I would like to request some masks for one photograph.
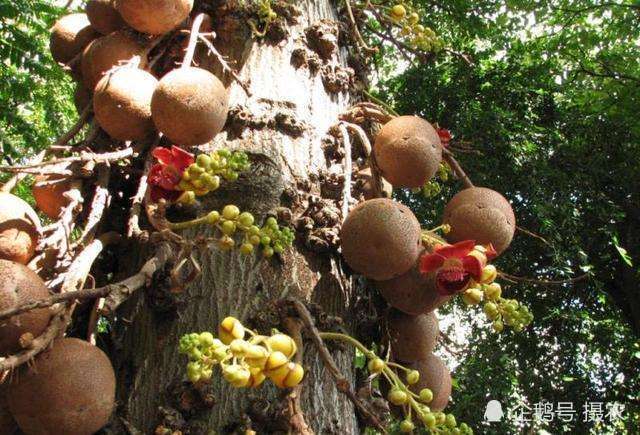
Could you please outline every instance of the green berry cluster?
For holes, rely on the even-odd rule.
[[[216,190],[220,187],[221,179],[232,182],[237,180],[240,173],[249,169],[250,165],[249,159],[246,153],[241,151],[232,152],[226,149],[222,149],[208,154],[204,153],[197,156],[196,161],[187,168],[182,175],[182,179],[177,187],[185,192],[182,199],[183,202],[193,199],[197,196],[202,196]]]
[[[427,181],[423,187],[411,190],[415,193],[423,195],[427,199],[433,198],[437,196],[441,193],[442,189],[442,183],[446,182],[450,177],[451,169],[447,163],[443,162],[440,165],[435,177]]]
[[[277,254],[282,254],[286,248],[292,246],[295,236],[294,231],[287,227],[281,227],[275,217],[269,217],[261,228],[255,224],[255,217],[250,212],[243,212],[235,205],[226,205],[221,212],[213,210],[203,217],[190,221],[178,223],[169,223],[169,228],[173,230],[180,230],[204,224],[212,225],[221,233],[217,241],[218,247],[223,250],[230,250],[238,246],[235,237],[238,233],[242,234],[242,242],[239,247],[240,251],[246,255],[252,254],[258,247],[262,248],[263,257],[270,258]]]
[[[300,364],[290,361],[298,350],[295,341],[289,336],[275,330],[271,336],[260,335],[248,329],[235,317],[227,317],[220,323],[217,338],[211,332],[193,333],[182,336],[179,345],[179,352],[188,356],[187,377],[192,383],[209,382],[212,378],[215,366],[219,366],[224,379],[236,388],[258,388],[268,377],[278,388],[291,388],[297,386],[304,378],[304,369]]]
[[[487,265],[483,270],[480,282],[474,283],[464,292],[463,297],[464,302],[468,305],[477,305],[484,301],[483,310],[489,320],[493,322],[492,325],[494,331],[499,333],[503,331],[505,325],[513,327],[516,332],[520,332],[533,321],[533,315],[527,307],[521,304],[516,299],[506,299],[502,297],[502,288],[500,284],[495,281],[497,274],[497,269],[492,265]]]
[[[426,52],[432,52],[436,53],[440,51],[444,45],[442,41],[431,28],[423,26],[420,22],[420,15],[411,5],[405,2],[401,2],[387,9],[387,16],[394,24],[400,28],[399,34],[404,38],[407,44],[413,48]]]

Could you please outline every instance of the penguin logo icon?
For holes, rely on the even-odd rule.
[[[504,414],[502,408],[501,403],[496,400],[492,400],[488,402],[484,416],[484,420],[490,422],[498,422],[502,419]]]

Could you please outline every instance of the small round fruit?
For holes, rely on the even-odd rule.
[[[49,297],[49,291],[41,278],[25,265],[5,260],[0,260],[0,311],[14,308],[20,305]],[[20,339],[23,334],[30,333],[33,337],[37,337],[45,330],[49,323],[51,315],[49,308],[43,308],[26,312],[12,317],[0,323],[0,357],[21,350]]]
[[[157,128],[173,142],[184,146],[200,145],[211,141],[222,129],[226,121],[228,108],[227,93],[221,81],[215,76],[204,69],[193,67],[174,69],[161,79],[152,99],[151,105],[153,120]]]
[[[439,334],[438,320],[433,312],[416,316],[410,316],[396,310],[393,310],[389,313],[387,322],[390,338],[392,353],[395,359],[405,362],[413,362],[424,359],[429,356],[435,347]]]
[[[416,116],[399,116],[390,121],[381,129],[376,138],[374,148],[374,156],[383,176],[395,187],[420,188],[437,173],[442,157],[442,145],[436,131],[430,123]]]
[[[418,221],[409,208],[390,199],[378,198],[359,203],[349,214],[342,227],[341,236],[342,255],[351,268],[369,278],[377,280],[387,280],[401,275],[409,270],[417,261],[421,244],[421,229]]]
[[[9,409],[23,432],[33,434],[59,433],[64,434],[91,434],[97,431],[107,423],[113,410],[115,397],[115,375],[108,357],[98,348],[76,338],[63,338],[55,341],[50,349],[38,355],[31,366],[22,370],[15,382],[9,385]]]
[[[407,367],[420,371],[420,381],[410,387],[414,393],[419,394],[422,389],[428,388],[433,393],[433,399],[429,402],[429,406],[432,411],[440,411],[444,409],[448,403],[451,392],[452,384],[450,372],[442,360],[437,356],[430,354],[424,359],[412,363]]]
[[[156,78],[148,72],[132,67],[122,67],[104,76],[96,86],[93,101],[95,116],[101,128],[107,132],[112,138],[122,141],[142,141],[155,131],[151,115],[151,100],[158,82]]]
[[[69,201],[64,194],[73,188],[79,186],[79,181],[70,179],[66,177],[53,175],[46,176],[38,175],[35,179],[32,189],[32,193],[36,203],[37,208],[51,219],[57,220],[60,214]]]
[[[451,230],[446,236],[447,240],[453,243],[466,240],[475,240],[477,244],[484,245],[491,243],[498,254],[502,253],[510,244],[514,236],[516,224],[514,212],[508,201],[499,193],[490,189],[481,187],[475,187],[462,190],[452,198],[445,208],[443,222],[451,226]]]
[[[397,277],[390,280],[376,282],[375,286],[390,305],[403,312],[410,315],[417,315],[431,312],[450,300],[454,296],[442,296],[437,292],[436,287],[435,273],[431,273],[426,275],[421,273],[419,269],[419,264],[417,264],[407,272]]]
[[[26,264],[30,261],[34,254],[41,224],[37,215],[33,209],[23,200],[9,193],[0,192],[0,259],[14,261],[22,264]]]
[[[193,0],[115,0],[115,5],[121,16],[131,27],[140,32],[158,35],[166,33],[174,29],[188,17],[193,7]]]
[[[106,72],[112,69],[113,67],[137,57],[140,59],[139,68],[145,68],[147,64],[146,52],[145,45],[135,36],[131,33],[125,30],[120,30],[99,38],[95,40],[85,48],[82,58],[81,66],[83,81],[87,88],[93,90]]]
[[[113,3],[113,0],[89,0],[86,5],[85,11],[92,26],[96,31],[104,35],[106,35],[123,28],[126,26],[124,21],[116,9]]]
[[[64,16],[57,21],[51,30],[50,41],[50,50],[55,61],[66,64],[82,51],[89,43],[99,36],[97,32],[92,28],[87,15],[78,13]]]

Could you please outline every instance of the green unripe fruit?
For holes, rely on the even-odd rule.
[[[237,219],[240,214],[240,211],[238,207],[234,205],[228,205],[224,207],[222,214],[223,217],[228,220],[233,220]]]
[[[213,345],[214,343],[214,336],[209,332],[204,332],[199,334],[199,342],[202,346],[209,347]]]
[[[371,359],[368,363],[368,367],[369,371],[373,374],[378,374],[382,372],[386,366],[385,362],[382,359],[378,358],[373,358],[375,359]]]
[[[267,236],[265,236],[261,238],[261,244],[265,246],[269,246],[271,243],[271,238]]]
[[[487,316],[491,319],[494,320],[498,313],[498,310],[496,304],[492,302],[489,302],[484,305],[484,311]]]
[[[440,425],[444,424],[446,420],[446,416],[443,412],[439,412],[435,414],[436,419],[436,423]]]
[[[255,220],[252,214],[247,212],[243,212],[239,217],[239,223],[245,227],[251,227],[253,224]]]
[[[236,231],[236,223],[232,221],[229,220],[222,223],[222,231],[225,235],[229,236],[233,235]]]
[[[236,181],[239,177],[238,173],[231,171],[226,171],[223,175],[223,176],[225,179],[226,180],[232,182]]]
[[[269,217],[266,221],[266,226],[275,230],[276,229],[278,228],[278,224],[276,219],[273,217]]]
[[[408,433],[412,432],[415,428],[415,426],[412,421],[408,420],[405,420],[401,422],[400,427],[400,431],[404,433]]]
[[[254,235],[249,238],[249,242],[253,245],[259,245],[261,240],[259,236],[255,235]]]
[[[433,413],[429,413],[423,416],[422,420],[426,427],[430,429],[431,429],[435,428],[436,424],[436,418],[434,414]]]
[[[416,370],[411,370],[407,375],[406,379],[408,384],[411,385],[415,384],[419,381],[420,377],[420,373]]]
[[[284,252],[284,248],[281,244],[277,243],[275,243],[273,247],[275,253],[280,254],[281,254]]]
[[[269,258],[273,257],[274,253],[275,253],[272,247],[267,247],[263,249],[263,254],[265,258]]]
[[[456,422],[455,416],[451,414],[447,414],[449,415],[446,415],[446,419],[445,423],[447,427],[452,428],[456,427],[457,423]]]
[[[253,236],[259,236],[260,234],[260,228],[254,225],[251,225],[250,229],[249,227],[249,234]]]
[[[420,400],[421,401],[425,403],[430,403],[433,399],[433,393],[431,389],[426,388],[421,390],[419,394]]]
[[[499,333],[503,331],[504,327],[504,325],[502,321],[500,320],[495,320],[492,325],[493,328],[495,332]]]
[[[188,169],[189,175],[193,178],[195,178],[205,172],[204,168],[201,167],[197,165],[193,165],[193,163]]]
[[[254,247],[252,244],[248,243],[243,243],[240,249],[241,253],[245,255],[249,255],[253,253],[254,249]]]
[[[395,387],[389,392],[388,397],[388,401],[397,406],[405,404],[408,400],[408,396],[406,392],[396,387]]]
[[[201,154],[197,156],[196,160],[196,164],[200,167],[206,170],[210,168],[212,160],[210,156],[206,154]]]
[[[211,211],[207,216],[207,223],[213,225],[217,223],[220,219],[220,215],[219,212],[215,211]]]

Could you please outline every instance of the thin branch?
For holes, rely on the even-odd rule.
[[[474,185],[463,169],[459,164],[451,152],[445,148],[443,151],[443,157],[445,161],[449,164],[454,172],[462,182],[465,188],[470,188],[474,187]]]
[[[15,175],[4,184],[0,190],[1,191],[6,193],[10,193],[27,175],[26,173],[19,173]],[[28,164],[36,164],[42,161],[45,157],[47,153],[47,150],[44,150],[39,153],[32,159],[30,160]]]
[[[111,174],[110,167],[106,165],[100,165],[95,186],[95,191],[92,202],[89,209],[89,213],[85,227],[82,235],[77,242],[76,246],[84,246],[93,239],[104,214],[105,210],[109,207],[111,200],[111,195],[108,188]]]
[[[351,5],[351,0],[345,0],[348,15],[350,22],[356,41],[366,52],[371,53],[376,53],[377,49],[369,47],[364,40],[360,32],[356,21],[353,12]]]
[[[541,241],[545,244],[551,247],[553,247],[553,245],[544,238],[541,236],[519,226],[516,226],[516,229],[521,232],[529,236],[537,239]]]
[[[363,416],[367,422],[384,433],[386,432],[382,424],[376,415],[372,413],[359,397],[354,392],[350,387],[349,382],[340,371],[327,347],[322,339],[311,315],[302,302],[295,300],[287,300],[286,303],[290,305],[295,310],[305,326],[307,331],[311,336],[312,341],[316,347],[320,357],[331,375],[334,379],[338,391],[346,395],[356,408]]]
[[[589,273],[585,273],[577,277],[568,279],[560,280],[544,280],[532,278],[522,277],[511,275],[503,272],[499,272],[499,276],[503,278],[508,281],[514,282],[524,282],[536,285],[560,285],[578,282],[583,281],[589,279],[591,275]]]
[[[80,155],[55,159],[43,162],[33,163],[20,166],[0,166],[0,171],[17,172],[22,172],[27,170],[43,168],[49,166],[55,166],[79,162],[86,162],[105,163],[118,161],[133,156],[134,152],[130,146],[121,150],[104,153],[97,153],[81,152]]]
[[[224,73],[229,73],[232,77],[241,87],[244,91],[248,97],[253,96],[248,86],[238,75],[234,69],[230,67],[223,57],[215,47],[213,43],[206,38],[205,35],[200,34],[199,37],[205,44],[209,50],[216,58],[221,65]],[[210,35],[216,35],[211,33]]]
[[[346,124],[346,127],[355,133],[359,139],[363,147],[365,155],[369,160],[369,164],[373,181],[373,197],[383,197],[383,183],[378,166],[372,151],[373,149],[371,144],[364,130],[359,125],[342,121]]]
[[[199,31],[205,17],[205,13],[200,13],[195,18],[192,26],[189,40],[185,55],[181,67],[183,68],[187,68],[191,67],[195,53],[196,48],[198,39]]]
[[[132,204],[127,229],[127,237],[132,238],[141,239],[144,232],[141,230],[139,225],[140,215],[145,197],[148,189],[148,175],[153,163],[153,157],[151,152],[157,145],[159,141],[159,137],[156,143],[146,157],[142,174],[138,182],[138,188],[135,195],[132,199]]]

